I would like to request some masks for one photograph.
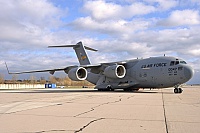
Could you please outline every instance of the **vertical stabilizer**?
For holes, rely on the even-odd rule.
[[[78,42],[73,48],[75,51],[80,64],[81,65],[87,65],[91,64],[85,49],[82,43],[83,42]]]
[[[69,45],[55,46],[48,46],[51,47],[73,47],[73,48],[75,51],[80,64],[81,65],[90,65],[91,64],[85,49],[93,51],[97,51],[97,50],[83,45],[82,42],[79,42],[75,45]]]

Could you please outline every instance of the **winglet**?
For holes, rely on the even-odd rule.
[[[8,74],[11,74],[9,71],[6,61],[5,63],[7,70]]]

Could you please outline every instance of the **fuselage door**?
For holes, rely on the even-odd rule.
[[[152,78],[152,84],[156,84],[156,82],[157,78],[154,76],[150,77]]]

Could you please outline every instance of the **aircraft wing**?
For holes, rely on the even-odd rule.
[[[8,71],[9,74],[17,74],[30,73],[44,72],[50,72],[48,73],[54,74],[55,71],[61,71],[66,69],[49,69],[47,70],[38,70],[30,71],[16,72],[12,72]]]
[[[76,65],[68,66],[64,68],[52,69],[38,70],[29,71],[15,72],[10,72],[6,63],[5,61],[5,63],[6,67],[9,74],[18,74],[31,73],[46,72],[48,72],[53,75],[56,71],[65,71],[65,73],[68,73],[70,69],[77,67],[92,68],[90,69],[94,68],[97,68],[101,66],[101,64],[91,65],[82,65],[78,66]]]
[[[95,73],[99,73],[100,71],[104,70],[106,66],[110,66],[118,64],[118,65],[121,64],[122,64],[122,65],[127,63],[127,61],[121,61],[119,62],[102,63],[98,64],[91,65],[93,64],[85,65],[79,65],[81,66],[76,65],[68,66],[64,68],[51,69],[37,70],[30,71],[14,72],[10,72],[6,63],[5,61],[5,63],[7,70],[9,74],[18,74],[31,73],[46,72],[48,72],[53,75],[56,71],[65,71],[65,73],[68,73],[70,69],[77,67],[83,67],[87,69],[91,69],[91,72]]]
[[[28,71],[18,72],[10,72],[6,63],[5,62],[7,70],[9,74],[18,74],[31,73],[44,72],[48,72],[53,75],[55,72],[56,71],[65,71],[67,74],[68,72],[71,68],[77,67],[79,67],[75,65],[66,67],[64,68],[53,69],[39,70]]]

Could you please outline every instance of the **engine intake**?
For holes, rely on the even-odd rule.
[[[77,81],[81,81],[86,79],[87,77],[87,70],[85,68],[81,67],[75,67],[77,68],[72,68],[70,71],[69,69],[68,76],[71,80]]]
[[[104,73],[104,75],[110,78],[123,78],[125,76],[126,72],[126,70],[124,66],[122,65],[112,65],[114,66],[109,66],[105,68]]]

